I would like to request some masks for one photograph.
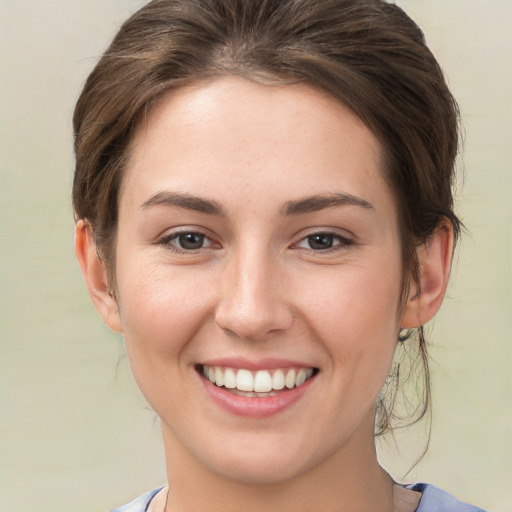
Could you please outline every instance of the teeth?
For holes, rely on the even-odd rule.
[[[233,369],[229,368],[226,368],[224,374],[224,386],[229,389],[235,389],[237,384],[236,379],[236,375]]]
[[[254,380],[252,374],[249,370],[242,369],[238,370],[236,380],[236,386],[238,390],[245,391],[254,391]]]
[[[285,379],[284,374],[282,370],[278,369],[274,373],[272,377],[272,388],[276,390],[280,390],[284,388],[285,386]]]
[[[294,387],[295,386],[296,374],[295,370],[291,369],[286,375],[285,380],[285,386],[290,389]]]
[[[203,364],[202,371],[204,377],[217,386],[238,391],[246,396],[273,396],[273,391],[283,390],[285,387],[289,389],[300,386],[313,375],[313,368],[288,369],[264,370],[260,370],[254,373],[246,369],[240,369],[236,370],[228,367],[209,367]]]
[[[254,392],[268,392],[272,390],[272,378],[268,371],[261,370],[256,373],[254,380]]]
[[[306,370],[302,369],[297,373],[297,375],[295,381],[295,385],[298,386],[302,385],[305,382],[306,378]]]
[[[224,374],[220,368],[216,366],[215,371],[215,384],[218,386],[223,386],[224,384]]]

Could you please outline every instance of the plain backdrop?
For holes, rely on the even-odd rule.
[[[89,300],[73,254],[73,223],[69,197],[73,166],[71,124],[72,108],[85,78],[123,20],[144,2],[133,0],[0,0],[0,337],[1,393],[0,510],[8,512],[103,512],[165,482],[164,463],[158,422],[133,384],[120,339],[104,328]],[[457,255],[447,299],[430,332],[434,394],[434,412],[430,447],[424,458],[404,477],[424,448],[424,427],[403,431],[383,442],[381,460],[399,480],[431,482],[448,490],[460,498],[496,512],[512,511],[511,367],[512,355],[512,285],[511,274],[512,228],[511,145],[512,139],[512,2],[508,0],[404,0],[400,3],[423,28],[460,104],[465,132],[465,148],[457,194],[457,208],[467,228]]]

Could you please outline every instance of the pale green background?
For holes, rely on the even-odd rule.
[[[135,390],[125,359],[119,363],[121,341],[103,327],[87,297],[72,251],[72,219],[69,195],[73,163],[70,119],[73,105],[83,81],[121,21],[143,2],[134,0],[0,0],[0,155],[1,397],[0,510],[8,512],[72,512],[105,510],[165,481],[158,423]],[[432,441],[426,457],[406,476],[409,481],[429,481],[494,512],[512,511],[511,381],[512,301],[511,264],[511,201],[512,83],[511,58],[512,2],[508,0],[405,0],[401,3],[425,30],[429,42],[446,71],[462,111],[466,135],[465,182],[457,194],[458,209],[468,229],[458,255],[449,294],[431,334],[435,396]],[[424,439],[421,428],[399,434],[400,456],[382,458],[400,479],[421,452]]]

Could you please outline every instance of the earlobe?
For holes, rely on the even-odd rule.
[[[420,272],[420,290],[413,284],[402,315],[401,328],[415,328],[425,324],[432,319],[439,309],[444,298],[450,274],[454,239],[452,224],[445,218],[439,224],[430,238],[417,249],[417,253]]]
[[[113,295],[109,289],[105,265],[99,256],[93,238],[92,228],[86,220],[80,219],[75,226],[75,253],[87,286],[91,299],[107,326],[115,332],[122,332],[122,327],[119,312],[118,305]]]

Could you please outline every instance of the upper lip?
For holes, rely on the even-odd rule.
[[[245,369],[254,371],[289,368],[314,368],[314,366],[310,364],[294,360],[277,358],[264,358],[256,360],[251,360],[244,358],[223,357],[225,358],[215,358],[202,361],[199,364],[211,367],[213,366],[237,368],[238,369]]]

